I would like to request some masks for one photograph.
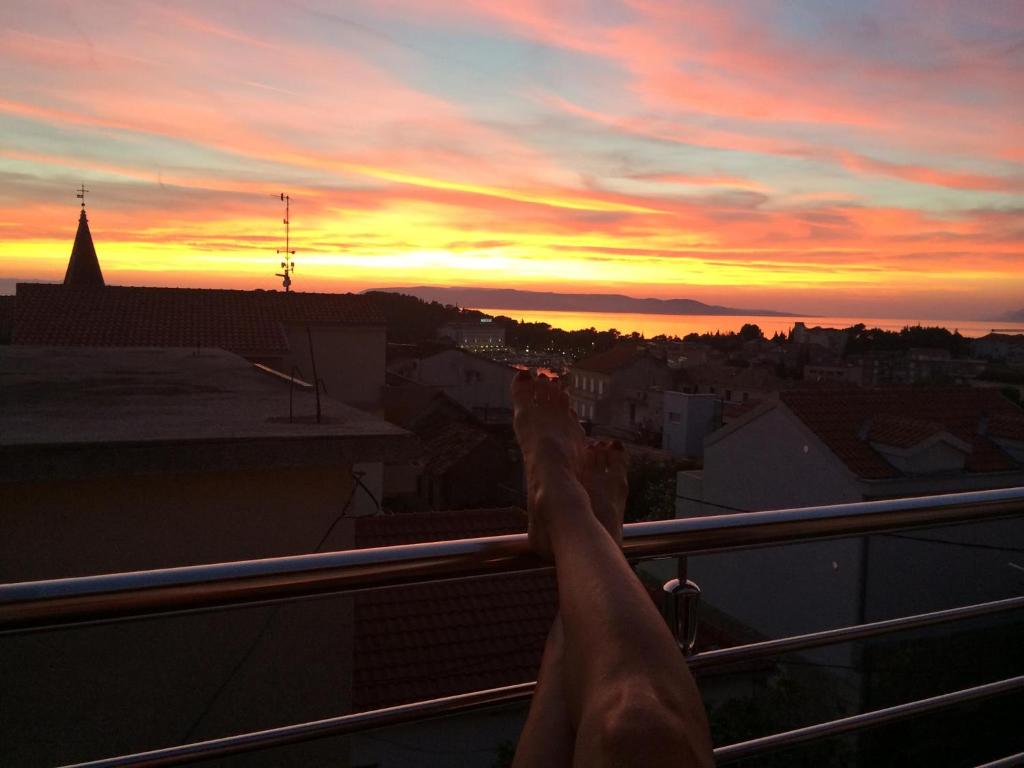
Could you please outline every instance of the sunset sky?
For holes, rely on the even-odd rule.
[[[0,280],[62,279],[79,215],[73,189],[84,182],[92,231],[108,284],[279,288],[275,250],[283,238],[281,191],[291,194],[297,290],[330,290],[425,284],[611,292],[828,314],[985,318],[1024,306],[1024,2],[764,1],[747,2],[492,0],[165,2],[5,2],[0,9]]]

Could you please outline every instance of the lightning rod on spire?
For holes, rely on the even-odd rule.
[[[84,212],[85,206],[85,194],[90,191],[85,188],[83,183],[80,187],[76,189],[76,198],[81,199],[81,207]]]

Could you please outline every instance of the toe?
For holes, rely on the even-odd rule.
[[[525,370],[520,370],[513,379],[511,387],[512,391],[512,396],[514,404],[521,406],[533,400],[534,396],[535,383],[529,371]]]
[[[559,395],[562,391],[555,381],[543,374],[539,374],[537,380],[535,394],[539,402],[547,403],[558,402]]]

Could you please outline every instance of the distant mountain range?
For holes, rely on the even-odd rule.
[[[638,298],[617,294],[575,294],[504,289],[417,286],[408,287],[372,289],[380,291],[412,295],[424,300],[456,305],[463,307],[520,310],[586,311],[595,312],[682,315],[742,315],[788,317],[794,313],[763,309],[734,308],[707,304],[692,299],[666,299]]]
[[[998,318],[1000,321],[1017,322],[1024,322],[1024,308],[1017,310],[1008,312]]]

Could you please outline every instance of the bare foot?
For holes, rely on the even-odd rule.
[[[544,557],[551,557],[551,545],[547,528],[550,515],[558,513],[560,507],[566,509],[569,496],[584,493],[579,481],[585,448],[584,433],[569,407],[568,396],[557,381],[540,376],[535,380],[525,371],[517,375],[512,383],[513,426],[523,455],[527,482],[528,537],[533,550]]]
[[[617,440],[588,443],[584,451],[580,479],[590,499],[595,516],[616,542],[621,544],[623,519],[628,493],[628,479],[627,474],[628,456],[621,443]]]

